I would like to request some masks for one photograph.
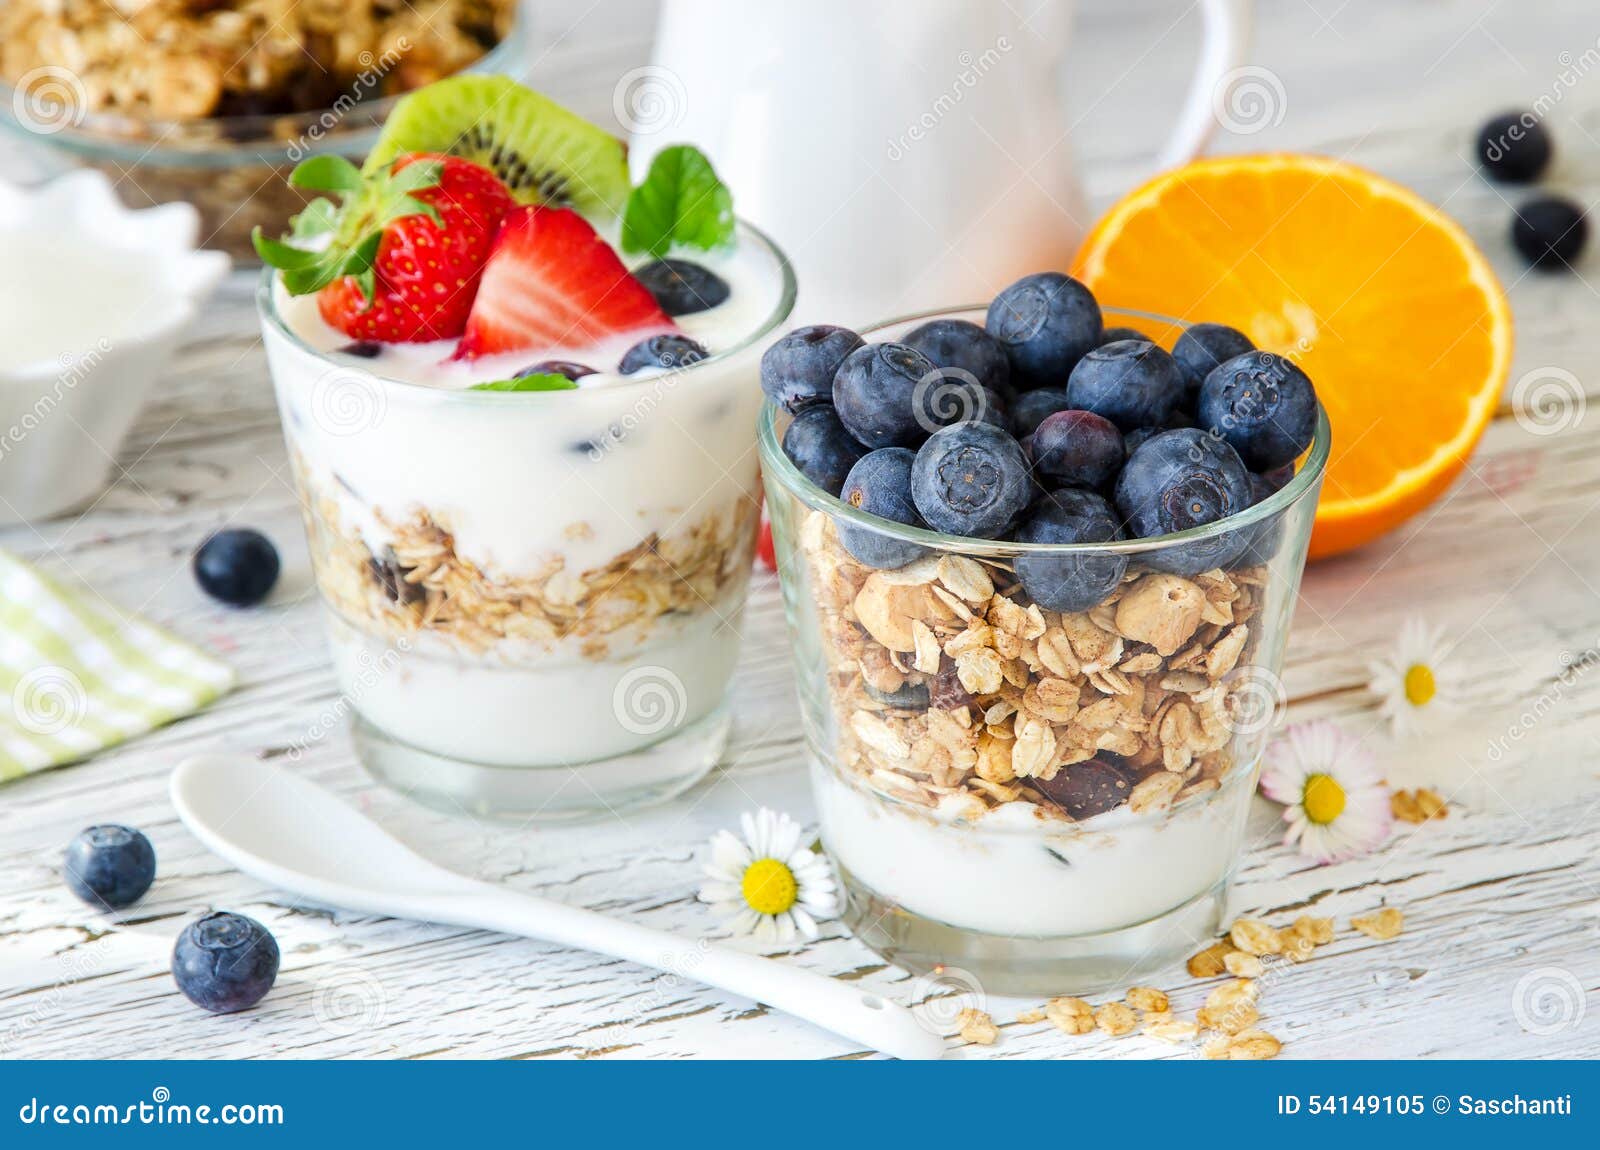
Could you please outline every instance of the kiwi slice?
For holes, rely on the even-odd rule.
[[[370,173],[404,153],[427,152],[455,155],[495,171],[519,202],[570,206],[586,216],[603,218],[621,214],[631,188],[624,142],[545,97],[502,75],[462,75],[444,79],[406,95],[396,104],[363,168]]]

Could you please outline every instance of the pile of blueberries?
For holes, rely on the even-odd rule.
[[[1532,267],[1544,271],[1570,271],[1583,252],[1588,236],[1586,213],[1581,206],[1565,196],[1547,194],[1531,197],[1516,207],[1511,224],[1512,243]],[[1477,154],[1484,172],[1493,179],[1506,184],[1527,185],[1539,181],[1549,168],[1554,152],[1554,141],[1544,122],[1533,111],[1510,111],[1493,117],[1478,130]]]
[[[770,400],[794,416],[782,440],[785,454],[812,483],[870,516],[955,536],[1030,544],[1083,544],[1157,537],[1217,522],[1243,511],[1283,487],[1314,435],[1319,410],[1312,382],[1291,361],[1256,348],[1236,329],[1206,322],[1186,328],[1170,354],[1132,328],[1105,328],[1099,305],[1086,287],[1066,275],[1046,271],[1020,279],[994,298],[983,325],[949,317],[924,323],[895,342],[866,343],[855,332],[827,324],[798,329],[771,346],[761,361],[761,383]],[[1082,611],[1102,601],[1121,579],[1128,563],[1123,554],[1087,552],[1070,555],[1022,554],[1015,565],[1025,593],[1047,610]],[[1278,523],[1266,522],[1141,554],[1146,566],[1183,575],[1266,560],[1276,548]],[[914,542],[840,519],[839,541],[860,563],[879,569],[901,567],[925,552]]]

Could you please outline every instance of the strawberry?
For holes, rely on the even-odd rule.
[[[456,358],[469,359],[502,352],[582,348],[625,333],[673,331],[675,327],[648,290],[628,272],[617,255],[583,218],[572,210],[537,205],[514,208],[507,213],[488,259]]]
[[[428,341],[458,337],[465,327],[497,229],[514,200],[493,172],[461,158],[413,153],[366,177],[342,157],[322,156],[301,163],[290,176],[294,186],[338,193],[342,202],[336,207],[326,199],[315,200],[295,219],[292,240],[329,239],[314,250],[264,238],[258,228],[252,237],[263,261],[284,271],[284,284],[292,294],[318,293],[318,308],[324,320],[354,339],[388,342]]]

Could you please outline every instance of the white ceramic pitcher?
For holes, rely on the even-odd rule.
[[[637,165],[667,143],[692,142],[705,149],[732,190],[739,214],[772,232],[798,265],[803,319],[859,324],[909,310],[983,298],[1020,275],[1067,265],[1088,223],[1070,149],[1071,114],[1061,105],[1057,71],[1069,39],[1072,0],[1034,0],[1032,13],[990,0],[808,0],[756,5],[747,0],[662,0],[654,63],[625,76],[616,93],[616,113],[632,134]],[[1251,0],[1201,0],[1206,25],[1195,78],[1160,161],[1164,166],[1184,162],[1201,152],[1214,128],[1213,99],[1245,56]]]

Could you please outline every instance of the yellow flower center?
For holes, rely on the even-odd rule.
[[[1303,793],[1303,806],[1307,817],[1311,822],[1321,825],[1332,823],[1344,810],[1346,803],[1346,794],[1342,786],[1329,775],[1320,773],[1308,776]]]
[[[1407,670],[1404,680],[1404,690],[1407,701],[1414,706],[1421,707],[1430,702],[1436,693],[1436,680],[1431,668],[1423,664],[1415,664]]]
[[[764,858],[755,861],[745,871],[742,883],[742,894],[749,906],[760,914],[775,915],[788,911],[796,902],[798,890],[794,875],[787,865],[775,859]]]

